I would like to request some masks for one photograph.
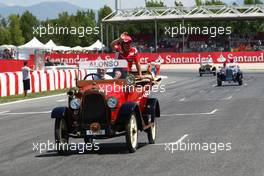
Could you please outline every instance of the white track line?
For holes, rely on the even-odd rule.
[[[60,99],[62,100],[57,100],[57,102],[66,102],[68,100],[66,99]]]
[[[37,100],[49,98],[54,97],[65,95],[66,95],[66,93],[62,93],[62,94],[53,95],[40,97],[36,98],[22,100],[14,101],[15,102],[4,103],[0,104],[0,106],[8,105],[13,104],[25,102]]]
[[[167,79],[168,77],[169,76],[164,76],[160,75],[162,76],[157,76],[163,79]]]
[[[167,144],[172,145],[173,145],[177,144],[187,137],[188,135],[189,134],[184,134],[186,135],[183,135],[180,139],[175,142],[167,143],[157,143],[152,145],[169,145]]]
[[[175,84],[176,82],[177,81],[173,81],[171,82],[170,82],[164,85],[166,85]]]
[[[182,98],[178,101],[182,102],[185,101],[186,98],[184,98],[186,97]]]
[[[232,96],[228,96],[230,97],[223,98],[222,100],[230,100],[234,97]]]
[[[219,109],[214,109],[213,111],[204,113],[190,113],[176,114],[162,114],[161,116],[169,117],[172,116],[187,116],[202,115],[211,115],[215,114],[218,110]]]
[[[10,112],[11,111],[2,111],[1,113],[0,111],[0,115],[3,114]]]
[[[232,99],[233,96],[229,96],[227,99],[229,100]]]
[[[5,116],[8,115],[25,115],[40,114],[46,114],[51,113],[51,111],[47,111],[37,112],[20,112],[14,113],[7,111],[9,112],[1,113],[0,114],[1,115]]]
[[[212,114],[213,114],[217,112],[218,110],[219,109],[215,109],[211,112],[209,113]]]

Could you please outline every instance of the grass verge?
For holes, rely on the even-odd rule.
[[[64,93],[65,93],[66,96],[66,92],[70,89],[63,89],[61,90],[48,91],[37,93],[29,93],[25,98],[23,95],[19,95],[4,97],[0,97],[0,104],[10,102],[21,100],[36,98],[41,97],[53,95]]]

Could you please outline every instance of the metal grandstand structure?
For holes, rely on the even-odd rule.
[[[106,30],[108,34],[108,28],[111,24],[113,33],[114,36],[113,25],[117,24],[117,26],[121,24],[128,23],[132,23],[148,21],[153,21],[155,26],[155,38],[157,43],[157,21],[181,21],[184,25],[184,21],[201,20],[227,20],[225,21],[232,20],[249,20],[264,19],[264,4],[257,4],[255,5],[222,5],[206,6],[184,7],[180,6],[174,7],[136,8],[134,9],[119,9],[114,11],[102,20],[101,29],[103,29],[103,26],[106,25]],[[106,38],[108,44],[108,35]],[[101,39],[103,42],[103,34]]]
[[[237,6],[221,5],[207,6],[185,7],[180,7],[182,6],[174,7],[148,8],[138,8],[132,9],[116,10],[114,11],[103,19],[103,23],[125,22],[130,21],[163,20],[179,20],[186,19],[184,20],[206,19],[206,20],[210,19],[214,20],[215,19],[249,19],[264,18],[264,5],[257,4],[259,5],[249,5]]]

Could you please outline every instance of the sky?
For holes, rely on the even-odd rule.
[[[66,1],[79,6],[86,8],[94,9],[98,9],[102,7],[102,6],[106,4],[111,7],[114,8],[115,6],[115,0],[0,0],[0,3],[3,3],[9,5],[16,5],[27,6],[35,4],[42,2],[49,1],[57,1],[55,2],[62,1]],[[145,3],[145,0],[118,0],[119,2],[119,6],[120,8],[120,4],[122,9],[126,8],[130,8],[143,7]],[[181,0],[181,1],[184,5],[185,6],[194,6],[194,4],[195,0]],[[176,0],[162,0],[166,5],[167,6],[174,6],[174,1]],[[238,2],[243,2],[243,0],[223,0],[227,3]],[[128,3],[128,2],[132,2],[133,3]]]

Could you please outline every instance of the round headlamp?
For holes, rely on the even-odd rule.
[[[81,101],[79,99],[75,98],[73,98],[70,102],[70,107],[75,110],[79,109],[81,105]]]
[[[115,97],[110,97],[109,99],[108,97],[107,103],[108,107],[112,109],[117,107],[118,101]]]

